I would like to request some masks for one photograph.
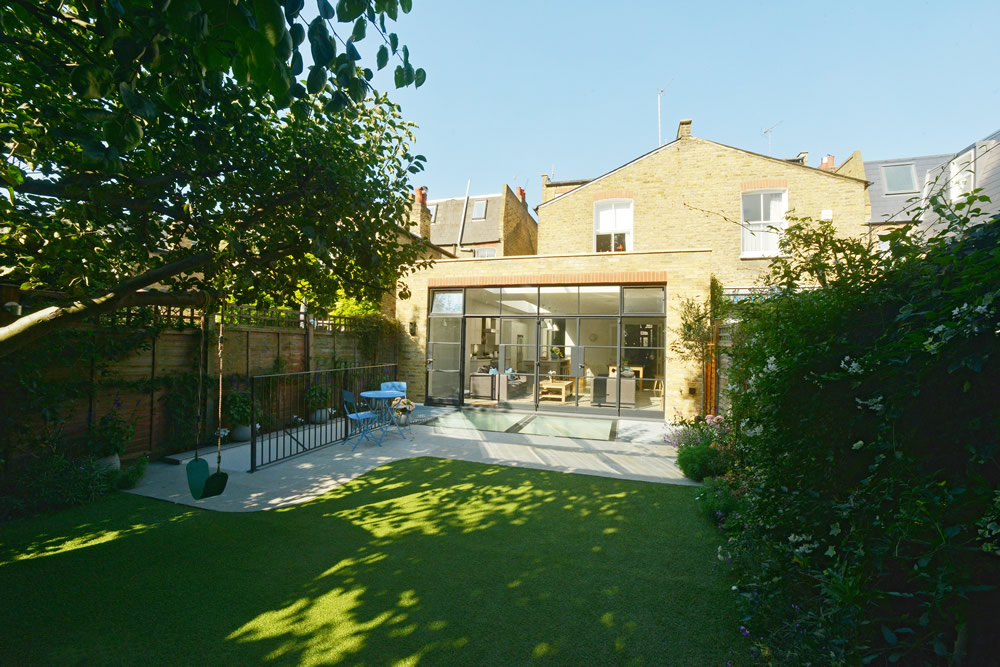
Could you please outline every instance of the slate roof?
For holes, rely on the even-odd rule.
[[[463,235],[460,243],[468,245],[500,241],[501,236],[501,225],[502,194],[469,196]],[[465,197],[447,199],[431,200],[427,202],[428,207],[435,207],[430,233],[430,240],[434,245],[456,245],[461,227],[463,211],[465,210]],[[486,200],[485,219],[474,219],[475,202]]]
[[[864,162],[866,178],[870,183],[868,190],[871,202],[871,223],[878,224],[889,222],[905,222],[910,220],[908,211],[920,205],[921,192],[927,172],[953,158],[950,154],[935,155]],[[890,165],[901,165],[903,164],[913,164],[916,172],[916,188],[913,192],[891,194],[887,195],[883,167]]]

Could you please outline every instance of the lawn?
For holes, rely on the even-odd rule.
[[[741,639],[728,581],[715,564],[719,536],[696,511],[695,488],[422,458],[391,463],[311,502],[278,511],[236,514],[208,512],[122,493],[90,506],[0,526],[0,586],[4,600],[0,617],[0,653],[5,664],[243,664],[416,663],[487,664],[541,662],[569,664],[722,664]]]

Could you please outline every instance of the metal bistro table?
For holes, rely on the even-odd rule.
[[[405,440],[406,437],[396,420],[394,412],[391,406],[393,399],[405,397],[405,392],[386,390],[372,390],[368,391],[360,392],[360,396],[371,401],[371,410],[378,415],[378,421],[377,425],[382,433],[380,441],[384,438],[388,430],[394,426]]]

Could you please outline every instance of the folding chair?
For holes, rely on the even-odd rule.
[[[363,439],[368,439],[381,447],[381,438],[376,438],[373,433],[372,427],[377,425],[378,418],[375,412],[368,410],[362,411],[358,411],[354,395],[349,390],[342,390],[342,394],[345,412],[351,426],[351,430],[345,440],[349,440],[353,431],[360,428],[360,435],[358,440],[351,449],[354,451]]]

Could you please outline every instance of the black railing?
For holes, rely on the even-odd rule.
[[[345,389],[353,393],[358,401],[360,392],[380,388],[381,383],[397,379],[397,364],[380,364],[329,370],[256,376],[251,378],[251,422],[254,426],[251,437],[251,473],[260,467],[345,440],[351,433],[343,404],[342,393]]]

